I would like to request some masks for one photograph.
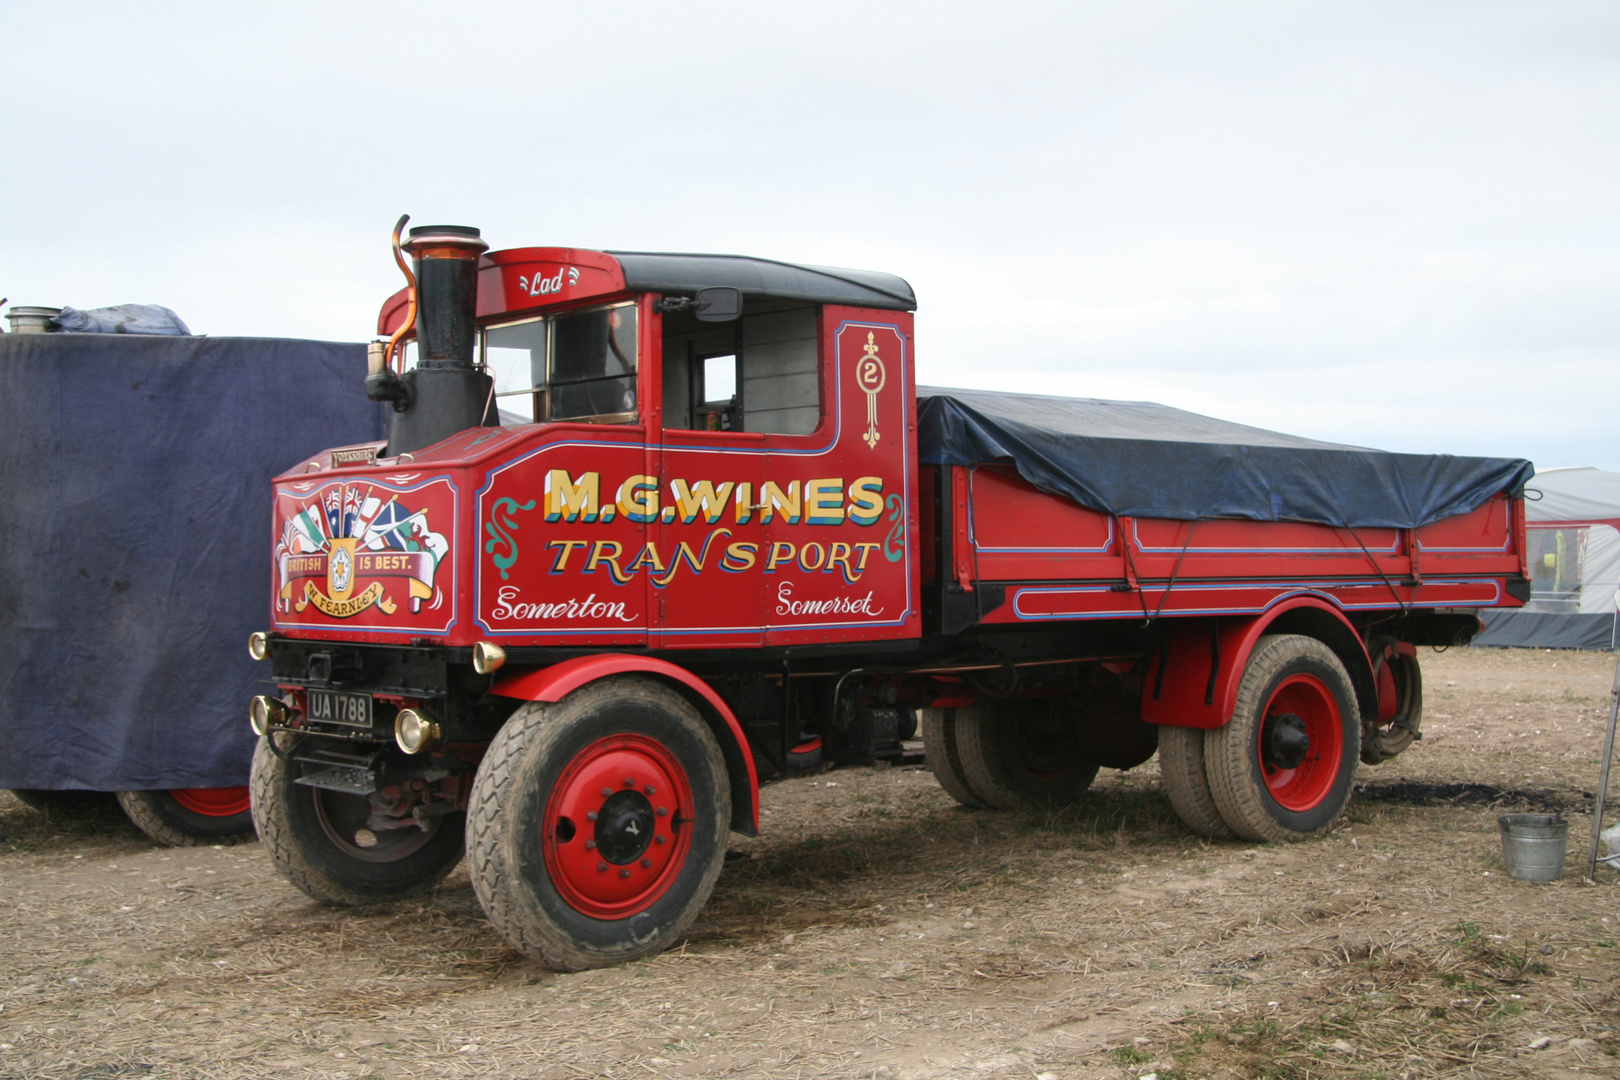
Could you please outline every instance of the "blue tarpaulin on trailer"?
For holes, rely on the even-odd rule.
[[[0,335],[0,788],[127,790],[230,786],[246,783],[253,742],[246,720],[246,703],[268,671],[247,657],[245,638],[268,623],[272,550],[270,477],[322,448],[383,438],[384,413],[364,397],[364,345],[280,339],[61,334]]]
[[[1337,526],[1413,528],[1472,510],[1502,491],[1517,492],[1533,473],[1527,460],[1391,453],[1282,434],[1146,402],[1108,401],[919,386],[919,459],[926,464],[964,465],[1010,458],[1020,475],[1039,488],[1067,496],[1092,509],[1116,515],[1190,520],[1226,517],[1265,521],[1304,521]]]

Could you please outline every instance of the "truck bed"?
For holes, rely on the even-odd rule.
[[[1188,521],[1108,515],[1036,489],[1005,463],[949,468],[956,522],[950,579],[959,584],[1002,583],[1006,602],[982,615],[985,623],[1163,615],[1213,615],[1260,611],[1284,596],[1307,590],[1329,594],[1340,609],[1495,606],[1505,600],[1501,579],[1521,574],[1520,553],[1512,540],[1514,503],[1502,494],[1473,510],[1417,529],[1341,528],[1311,523],[1211,519]]]
[[[1524,574],[1522,502],[1513,498],[1534,470],[1525,460],[1396,454],[1299,438],[1154,405],[921,387],[918,392],[923,531],[924,581],[945,589],[940,629],[947,634],[966,625],[1257,613],[1290,596],[1314,592],[1345,612],[1415,608],[1479,608],[1519,602],[1509,589]]]

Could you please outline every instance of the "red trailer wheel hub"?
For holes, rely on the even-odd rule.
[[[171,789],[169,793],[183,808],[197,814],[213,817],[228,817],[248,812],[250,808],[249,788],[244,785],[239,787]]]

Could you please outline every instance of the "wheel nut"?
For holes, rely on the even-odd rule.
[[[587,850],[595,850],[597,846],[596,841],[592,840],[586,840],[585,846]]]
[[[662,845],[667,842],[667,838],[662,835],[655,835],[655,843]]]
[[[648,785],[643,788],[644,794],[650,797],[656,795],[656,790],[652,785]]]
[[[640,865],[644,868],[650,869],[652,866],[651,860],[644,858],[640,860]]]
[[[624,787],[629,788],[635,788],[635,780],[631,777],[626,777],[624,780]]]
[[[628,868],[620,869],[619,876],[622,879],[627,879],[631,876],[631,872]]]
[[[606,787],[602,788],[600,793],[603,798],[610,797],[613,793],[611,788]]]
[[[609,866],[604,862],[599,862],[597,868],[598,872],[606,872]]]
[[[667,816],[668,812],[667,808],[662,807],[658,807],[656,811],[657,815],[661,817],[663,816]]]
[[[587,820],[595,822],[598,818],[598,813],[594,811],[587,812]]]

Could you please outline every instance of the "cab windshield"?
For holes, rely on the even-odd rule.
[[[636,384],[638,323],[635,303],[627,303],[486,328],[481,334],[483,366],[495,378],[495,391],[503,425],[568,420],[614,423],[634,422],[637,418]]]

